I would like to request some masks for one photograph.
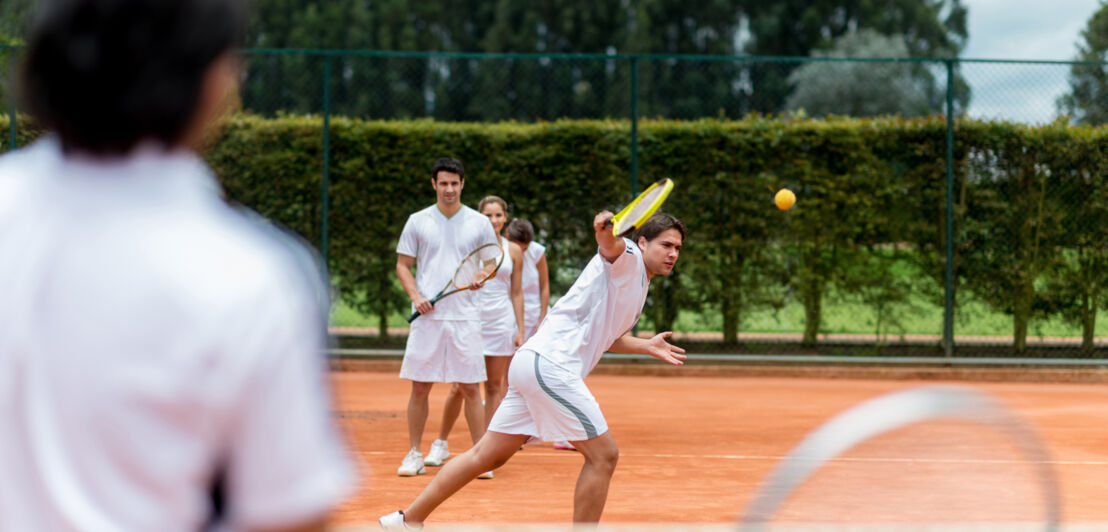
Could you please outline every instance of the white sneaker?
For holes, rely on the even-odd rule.
[[[405,521],[403,511],[397,511],[379,518],[379,523],[384,530],[418,530],[424,528],[421,526],[409,526]]]
[[[448,443],[446,440],[436,439],[432,444],[431,448],[426,458],[423,463],[427,466],[437,467],[440,466],[449,459],[450,455],[448,448]]]
[[[563,450],[569,450],[576,451],[576,448],[568,441],[555,441],[552,445],[554,449]]]
[[[475,478],[480,479],[493,479],[494,477],[493,471],[487,471],[485,472],[480,474]]]
[[[398,476],[407,477],[425,474],[423,455],[417,449],[412,448],[403,460],[401,465],[398,470]]]

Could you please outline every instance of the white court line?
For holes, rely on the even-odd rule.
[[[967,459],[942,459],[894,458],[876,458],[840,457],[829,460],[831,462],[881,462],[904,463],[954,463],[977,464],[1015,464],[1042,463],[1054,465],[1100,466],[1108,466],[1108,461],[1055,460],[1034,462],[1023,460]],[[757,455],[705,455],[683,454],[659,454],[631,453],[621,452],[621,457],[650,458],[665,459],[670,458],[750,461],[778,461],[784,459],[784,456]],[[550,457],[573,457],[579,454],[568,451],[546,452],[525,451],[520,452],[527,456]],[[389,455],[398,454],[397,452],[375,451],[362,451],[362,455]]]

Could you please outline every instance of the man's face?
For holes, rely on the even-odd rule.
[[[436,191],[436,196],[437,202],[443,205],[454,205],[460,203],[460,195],[464,185],[464,181],[458,174],[446,171],[439,171],[436,178],[431,181]]]
[[[645,237],[640,237],[638,244],[642,252],[645,266],[649,275],[670,275],[679,256],[683,240],[680,232],[676,229],[667,229],[652,240],[648,241]]]

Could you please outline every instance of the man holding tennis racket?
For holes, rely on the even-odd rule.
[[[571,441],[586,460],[579,476],[574,497],[574,522],[595,522],[600,520],[619,452],[596,401],[583,381],[606,351],[643,353],[678,366],[685,360],[684,350],[667,342],[671,332],[664,332],[645,340],[629,333],[638,319],[646,299],[650,278],[672,273],[686,234],[685,224],[669,214],[656,214],[635,231],[631,240],[620,237],[607,225],[613,214],[606,211],[596,215],[593,222],[599,253],[590,261],[568,292],[555,304],[534,335],[517,351],[509,370],[509,392],[494,415],[484,436],[474,447],[449,462],[407,509],[381,517],[379,521],[385,529],[401,529],[421,524],[437,506],[483,472],[502,466],[530,438]]]
[[[497,234],[487,217],[461,203],[461,193],[465,183],[463,163],[453,158],[440,158],[431,169],[431,182],[436,194],[436,203],[411,215],[405,225],[397,245],[397,275],[403,288],[411,299],[413,310],[419,313],[411,323],[399,378],[413,381],[407,410],[410,448],[398,470],[398,476],[415,476],[425,473],[425,462],[420,447],[429,410],[428,398],[434,382],[456,383],[464,401],[464,411],[472,439],[476,443],[484,432],[485,422],[479,384],[486,380],[480,317],[474,290],[481,287],[481,282],[475,279],[465,288],[435,302],[427,297],[439,293],[443,285],[450,286],[455,275],[480,247],[488,245],[499,253]],[[482,262],[474,269],[481,273],[496,273]]]

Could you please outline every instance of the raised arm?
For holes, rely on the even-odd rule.
[[[624,252],[625,244],[623,239],[615,236],[612,232],[611,227],[604,227],[605,223],[614,215],[609,211],[603,211],[594,216],[594,229],[600,255],[609,262],[614,262]]]
[[[403,289],[411,300],[416,310],[423,314],[431,312],[434,308],[427,298],[420,293],[414,276],[412,270],[415,263],[415,257],[398,253],[398,258],[396,268],[396,272]]]
[[[671,344],[666,341],[672,334],[671,330],[657,334],[649,339],[639,338],[628,333],[620,337],[609,347],[608,351],[619,353],[640,353],[649,355],[674,365],[682,365],[686,358],[684,349]]]

